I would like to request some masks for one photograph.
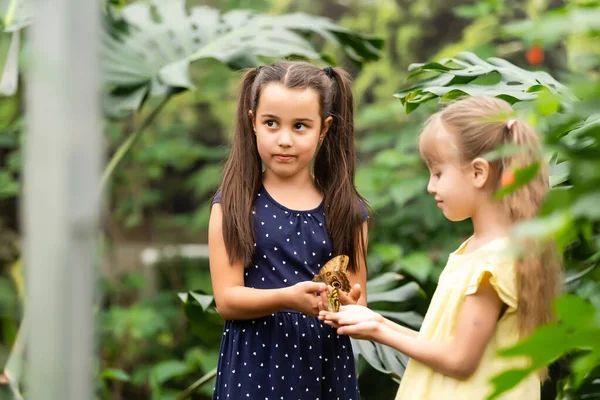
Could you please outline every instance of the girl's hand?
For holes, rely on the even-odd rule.
[[[323,292],[327,289],[326,284],[318,282],[304,281],[296,284],[287,288],[286,287],[288,300],[287,302],[290,308],[305,314],[313,316],[317,316],[320,310],[319,305],[321,298],[315,294],[319,292]]]
[[[348,293],[341,290],[338,290],[340,305],[356,305],[361,297],[361,291],[360,284],[355,284]],[[321,300],[319,304],[319,311],[330,311],[327,306],[328,302],[327,297],[327,293],[331,293],[334,288],[328,285],[326,291],[320,292]]]
[[[374,321],[364,321],[353,325],[347,325],[337,328],[337,334],[342,335],[347,335],[355,339],[372,340],[370,341],[376,340],[383,326],[381,323]]]
[[[361,297],[361,288],[360,284],[355,284],[348,293],[340,290],[339,293],[340,304],[343,306],[346,305],[356,305]]]
[[[336,328],[343,326],[354,325],[366,322],[375,322],[379,324],[383,323],[383,317],[379,314],[366,307],[357,305],[348,305],[346,306],[341,306],[339,312],[333,313],[326,311],[321,311],[319,314],[319,319],[324,321],[327,324]]]

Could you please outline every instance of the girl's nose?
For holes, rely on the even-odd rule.
[[[436,193],[435,187],[433,183],[432,179],[430,179],[427,186],[427,190],[429,194],[435,195]]]
[[[286,129],[282,129],[280,132],[278,139],[278,145],[284,147],[291,147],[293,144],[292,136],[290,132]]]

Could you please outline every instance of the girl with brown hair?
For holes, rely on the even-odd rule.
[[[524,366],[527,360],[499,357],[496,351],[515,344],[539,325],[551,319],[551,304],[558,292],[561,272],[560,263],[549,245],[515,240],[510,233],[513,224],[534,218],[539,211],[549,187],[546,167],[540,158],[541,145],[536,132],[522,120],[514,118],[511,106],[505,101],[490,97],[469,97],[450,105],[429,118],[420,137],[419,149],[430,170],[428,190],[435,198],[438,206],[450,221],[472,220],[474,234],[449,256],[419,333],[402,327],[363,307],[354,305],[342,307],[337,315],[322,311],[320,319],[337,328],[337,332],[357,338],[378,341],[411,356],[396,399],[484,399],[491,393],[490,378],[505,370]],[[529,166],[540,162],[539,173],[529,182],[501,200],[496,200],[493,195],[516,169]],[[502,398],[534,400],[540,398],[540,381],[545,371],[529,376]],[[488,155],[503,145],[511,145],[518,150],[493,161]]]
[[[225,166],[222,183],[213,203],[209,226],[210,269],[216,305],[225,322],[213,399],[359,399],[357,379],[350,340],[318,320],[320,293],[326,289],[325,284],[310,281],[330,258],[342,254],[349,256],[350,292],[340,294],[341,304],[366,304],[366,267],[367,215],[365,203],[354,186],[355,162],[353,130],[353,101],[348,74],[343,69],[329,67],[322,69],[305,62],[278,62],[245,72],[241,83],[232,151]]]

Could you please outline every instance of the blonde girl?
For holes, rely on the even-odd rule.
[[[430,178],[427,188],[446,218],[452,221],[471,220],[474,234],[449,256],[421,328],[418,332],[402,327],[363,307],[355,305],[344,306],[338,314],[322,311],[320,318],[336,328],[338,333],[379,342],[394,348],[411,357],[397,395],[396,399],[465,399],[474,400],[483,399],[491,393],[490,378],[509,368],[522,366],[525,361],[497,357],[498,349],[513,345],[539,325],[551,319],[551,304],[557,293],[560,279],[560,264],[550,248],[528,248],[526,253],[514,251],[523,245],[510,238],[511,228],[515,223],[535,217],[548,190],[548,178],[544,164],[537,176],[524,186],[501,200],[495,200],[493,194],[501,188],[502,176],[509,177],[514,170],[540,161],[540,141],[535,131],[522,120],[514,117],[512,107],[504,100],[488,97],[471,97],[456,102],[434,115],[428,120],[420,137],[419,149],[430,170]],[[503,397],[512,400],[534,400],[540,398],[540,374],[533,374]],[[485,156],[505,144],[517,145],[518,152],[492,161]]]

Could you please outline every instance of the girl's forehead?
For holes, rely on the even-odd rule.
[[[427,122],[419,138],[419,150],[422,157],[428,165],[436,165],[457,160],[458,156],[458,149],[455,138],[452,134],[445,129],[439,116],[435,116]]]
[[[319,93],[315,90],[311,88],[289,88],[280,83],[269,83],[262,87],[259,97],[259,102],[257,106],[257,116],[261,117],[261,114],[265,114],[277,116],[282,118],[313,119],[317,118],[320,114],[320,104]]]

